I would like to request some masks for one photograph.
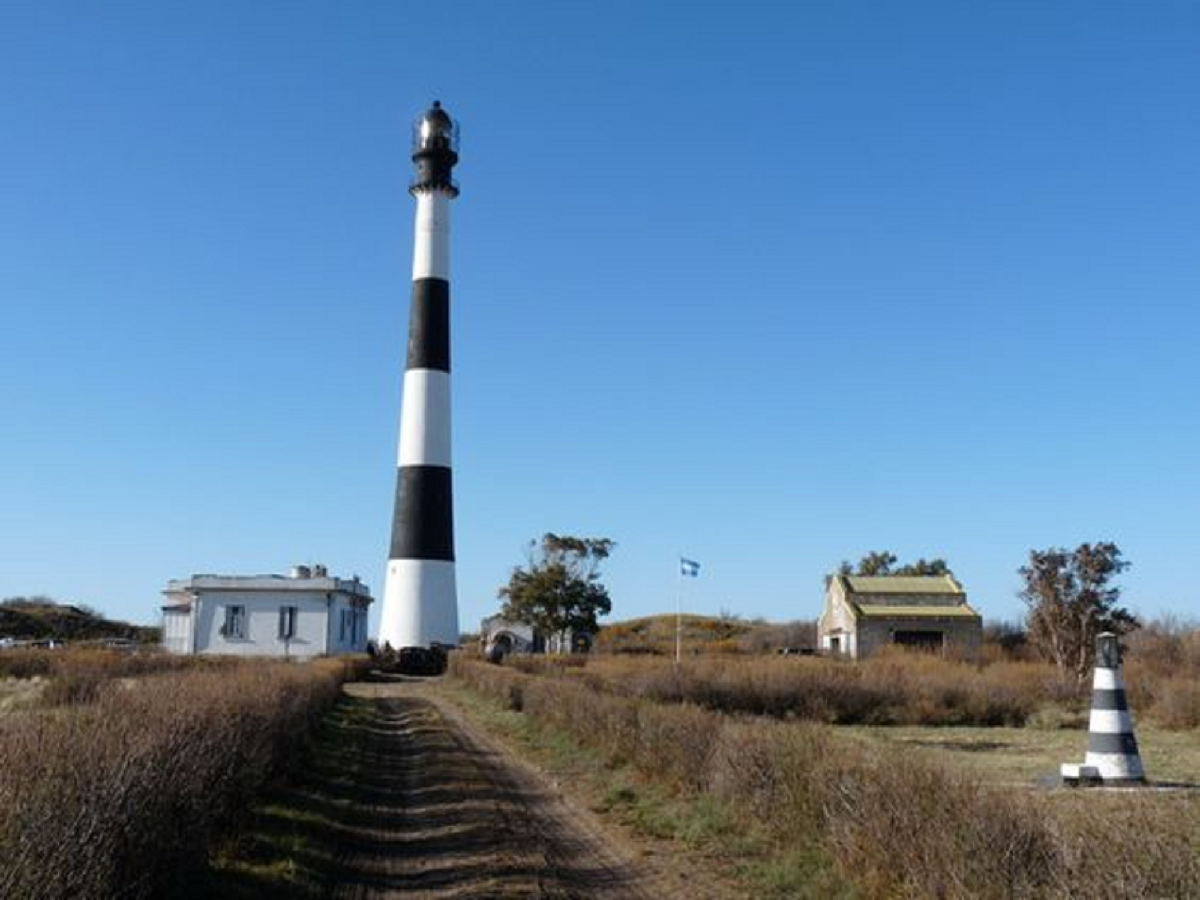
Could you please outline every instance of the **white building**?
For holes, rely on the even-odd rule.
[[[372,598],[366,585],[357,579],[347,580],[329,576],[324,566],[295,566],[289,576],[275,575],[234,576],[205,574],[170,581],[163,592],[167,600],[163,607],[163,645],[168,652],[183,654],[199,653],[250,656],[295,657],[302,658],[366,651],[367,641],[367,617]]]
[[[495,647],[501,655],[541,653],[586,653],[592,649],[594,635],[569,629],[565,633],[545,636],[529,625],[504,619],[501,614],[482,619],[480,639],[485,655],[490,655]]]

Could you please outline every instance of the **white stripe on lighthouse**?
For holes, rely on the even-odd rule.
[[[1115,780],[1141,780],[1146,776],[1140,756],[1120,753],[1100,753],[1088,751],[1085,758],[1085,765],[1099,770],[1102,779],[1106,781]]]
[[[432,369],[408,369],[404,377],[404,382],[398,457],[398,465],[435,465],[451,467],[450,377],[448,373]]]
[[[455,564],[451,561],[423,560],[391,560],[388,565],[383,607],[392,613],[381,622],[380,642],[390,643],[394,648],[428,646],[434,642],[455,647],[459,642],[456,591]]]
[[[428,191],[420,191],[416,196],[417,205],[413,267],[413,280],[435,276],[449,281],[450,197],[441,191]]]
[[[1089,732],[1094,733],[1128,734],[1133,733],[1133,726],[1131,718],[1128,712],[1124,710],[1106,710],[1093,708],[1090,713],[1089,726]]]
[[[1123,686],[1116,670],[1102,667],[1097,667],[1094,672],[1093,689],[1106,690],[1113,690],[1124,687]]]

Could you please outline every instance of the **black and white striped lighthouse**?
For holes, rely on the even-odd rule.
[[[412,298],[400,430],[395,501],[379,641],[396,649],[437,645],[455,646],[459,641],[453,530],[450,377],[449,252],[451,201],[459,192],[451,173],[458,160],[458,130],[456,124],[436,100],[415,122],[413,140],[414,178],[409,190],[416,201]]]
[[[1128,708],[1122,671],[1122,663],[1118,635],[1106,632],[1098,636],[1096,644],[1096,659],[1093,683],[1093,699],[1089,722],[1089,742],[1084,767],[1094,767],[1105,784],[1129,785],[1144,783],[1145,777],[1132,720]]]
[[[1063,782],[1072,785],[1102,784],[1106,786],[1128,786],[1146,783],[1144,771],[1126,697],[1119,640],[1117,634],[1106,632],[1097,636],[1092,705],[1089,722],[1089,741],[1085,761],[1082,765],[1062,765]]]

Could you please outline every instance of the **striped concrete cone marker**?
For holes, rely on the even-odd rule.
[[[1069,769],[1077,769],[1077,780],[1083,782],[1099,782],[1105,785],[1138,785],[1146,781],[1124,688],[1118,637],[1110,632],[1098,636],[1093,689],[1093,698],[1089,724],[1089,745],[1084,764],[1079,767],[1063,766],[1064,777],[1071,781]]]
[[[415,171],[410,191],[417,204],[414,242],[413,283],[406,370],[404,381],[392,536],[382,609],[379,641],[398,650],[459,644],[453,529],[450,410],[450,297],[449,270],[450,202],[459,192],[451,173],[458,160],[458,127],[437,101],[415,122],[413,155]]]

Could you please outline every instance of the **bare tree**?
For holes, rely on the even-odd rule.
[[[1096,636],[1108,630],[1122,636],[1140,626],[1136,617],[1118,605],[1121,589],[1111,581],[1130,565],[1121,558],[1121,550],[1112,542],[1100,542],[1095,544],[1082,544],[1072,551],[1061,548],[1031,551],[1028,564],[1019,570],[1024,585],[1019,595],[1028,608],[1027,624],[1029,642],[1045,657],[1063,672],[1072,674],[1082,682],[1093,667]]]

